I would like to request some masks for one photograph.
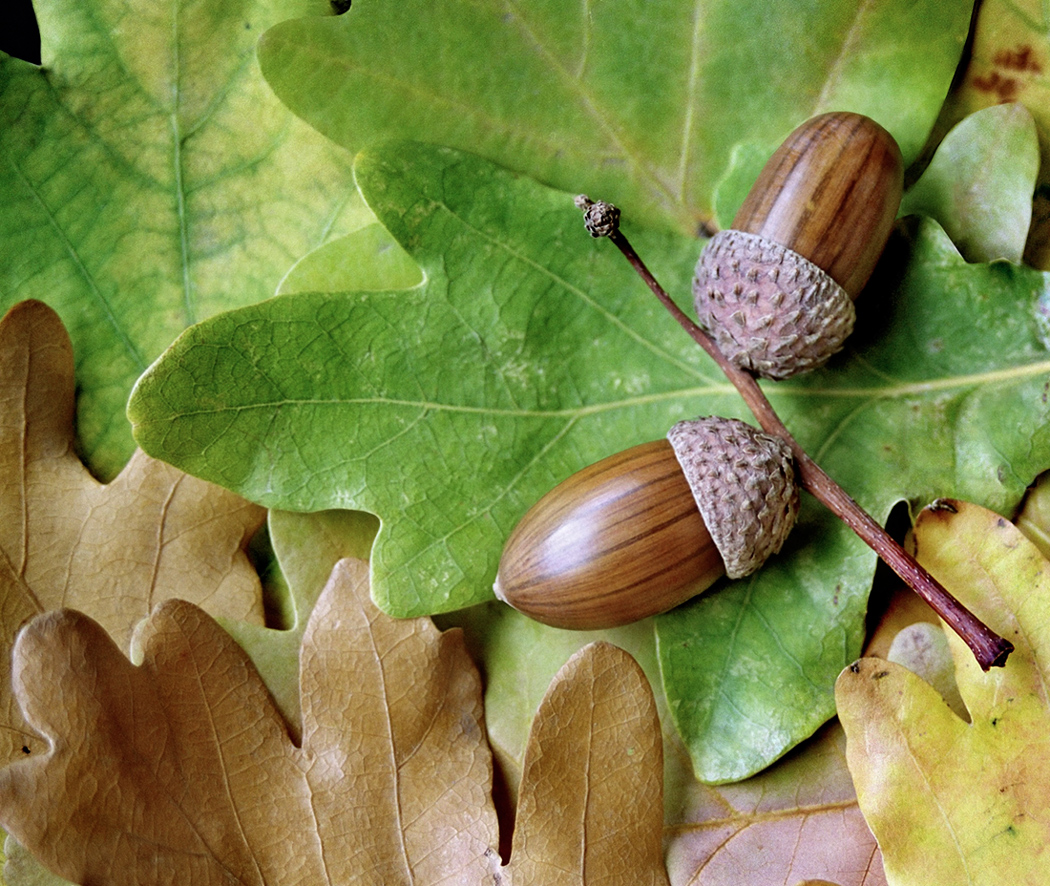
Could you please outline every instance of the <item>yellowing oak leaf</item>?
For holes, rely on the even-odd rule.
[[[34,614],[62,607],[78,608],[99,622],[125,650],[133,627],[160,601],[175,596],[196,602],[214,614],[262,623],[261,583],[245,553],[246,544],[263,519],[265,511],[220,488],[194,478],[138,452],[116,480],[105,486],[93,478],[76,455],[74,436],[74,364],[70,339],[53,309],[30,300],[14,306],[0,322],[0,648],[0,764],[34,750],[34,740],[21,723],[9,696],[8,650],[20,625]]]
[[[191,603],[163,602],[140,629],[143,663],[134,667],[97,623],[70,609],[38,616],[20,633],[14,652],[14,692],[30,725],[48,738],[49,751],[0,769],[0,823],[56,874],[76,882],[137,886],[165,883],[398,884],[667,884],[661,857],[662,799],[660,733],[649,683],[629,655],[607,644],[593,644],[573,658],[556,677],[539,710],[527,750],[512,859],[500,868],[492,787],[492,759],[485,735],[480,680],[457,629],[440,634],[428,619],[394,620],[381,613],[369,600],[367,562],[346,558],[337,563],[307,622],[300,651],[301,743],[296,745],[249,657],[216,623]]]
[[[1050,564],[1014,525],[996,514],[970,504],[945,500],[923,511],[914,530],[920,560],[964,604],[1017,647],[1004,668],[983,673],[953,634],[949,633],[959,690],[971,721],[960,718],[928,684],[901,666],[877,658],[865,658],[843,671],[836,685],[836,701],[847,736],[847,758],[862,810],[882,849],[887,879],[891,886],[937,884],[1044,884],[1050,882],[1050,846],[1046,837],[1050,813],[1050,614]]]

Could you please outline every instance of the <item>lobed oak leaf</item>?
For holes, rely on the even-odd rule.
[[[73,610],[38,615],[21,633],[15,647],[14,689],[29,722],[49,738],[50,752],[0,770],[0,814],[4,827],[50,868],[70,881],[121,884],[184,883],[480,883],[494,871],[495,816],[489,801],[491,761],[484,738],[479,681],[457,631],[441,635],[426,621],[398,622],[382,616],[367,601],[367,563],[343,559],[337,565],[311,616],[303,641],[301,675],[304,741],[296,748],[251,661],[222,629],[198,608],[181,600],[162,603],[143,626],[143,664],[132,666],[97,623]]]
[[[358,183],[381,221],[424,271],[425,282],[413,291],[292,294],[217,317],[187,331],[139,381],[127,408],[141,446],[158,457],[264,504],[296,511],[352,506],[378,515],[382,524],[371,557],[375,601],[389,614],[405,617],[446,613],[490,600],[502,544],[528,507],[565,477],[613,452],[663,436],[674,421],[701,413],[741,417],[745,407],[732,388],[637,280],[629,265],[587,239],[571,197],[449,148],[385,143],[357,155]],[[801,442],[874,518],[882,520],[900,503],[951,493],[1009,512],[1050,457],[1050,411],[1043,399],[1048,352],[1031,317],[1046,275],[1003,263],[967,265],[936,223],[912,219],[892,241],[878,289],[885,294],[834,366],[772,391],[779,413]],[[677,727],[691,749],[696,776],[709,784],[740,780],[767,766],[834,715],[833,680],[861,651],[875,556],[843,523],[811,501],[783,550],[747,582],[728,582],[655,620],[664,690]],[[671,292],[688,292],[697,242],[632,228],[631,238]]]
[[[301,648],[302,742],[295,744],[248,655],[200,609],[182,601],[166,601],[142,626],[143,664],[132,666],[96,622],[70,609],[39,615],[21,632],[14,651],[16,693],[30,724],[48,737],[50,751],[0,770],[0,822],[52,870],[73,881],[122,884],[263,882],[302,883],[580,883],[667,884],[662,858],[662,751],[655,702],[644,673],[627,653],[606,643],[592,644],[573,657],[555,677],[534,721],[521,787],[513,856],[502,870],[496,850],[491,757],[485,736],[480,681],[458,629],[440,634],[428,619],[393,620],[369,601],[367,562],[347,558],[337,562],[306,626]],[[304,529],[317,535],[331,520],[325,520]]]
[[[866,657],[843,671],[836,684],[836,701],[847,736],[847,758],[862,810],[882,849],[887,880],[893,886],[930,883],[1043,884],[1050,878],[1050,853],[1046,846],[1046,822],[1050,813],[1050,712],[1046,687],[1050,672],[1050,652],[1045,627],[1050,619],[1050,564],[1013,524],[996,514],[966,502],[941,501],[921,512],[914,535],[920,560],[961,602],[1016,645],[1005,668],[983,673],[953,634],[949,633],[958,689],[970,720],[959,717],[930,685],[898,664]]]
[[[26,729],[10,697],[7,651],[19,627],[36,613],[64,607],[78,608],[99,622],[122,649],[127,649],[133,627],[161,600],[176,596],[201,604],[213,614],[262,623],[261,583],[244,550],[266,511],[214,485],[201,481],[138,451],[118,478],[103,486],[83,466],[74,449],[74,362],[70,340],[55,312],[40,302],[28,301],[14,306],[0,322],[0,646],[0,727],[0,763],[34,752],[36,740]]]

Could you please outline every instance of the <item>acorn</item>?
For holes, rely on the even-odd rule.
[[[903,186],[903,160],[897,143],[883,127],[861,114],[838,112],[816,116],[793,131],[766,164],[729,228],[716,234],[706,245],[697,264],[693,284],[694,302],[700,323],[734,364],[762,378],[781,379],[818,367],[841,349],[855,322],[854,300],[864,287],[884,249],[900,206]]]
[[[735,419],[708,417],[676,423],[665,439],[642,444],[603,459],[566,479],[533,505],[512,532],[503,550],[494,587],[497,597],[539,622],[562,628],[595,629],[618,626],[669,610],[710,587],[723,575],[736,579],[750,574],[781,548],[797,517],[799,500],[790,450],[784,442]]]

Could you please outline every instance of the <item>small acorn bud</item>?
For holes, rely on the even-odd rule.
[[[572,475],[539,500],[515,527],[504,548],[494,588],[497,597],[540,622],[561,628],[594,629],[618,626],[669,610],[711,586],[723,574],[735,579],[751,573],[782,546],[798,515],[798,497],[790,451],[784,442],[735,419],[712,417],[676,423],[666,439],[642,444],[609,457]]]
[[[843,346],[855,323],[853,300],[865,285],[885,247],[900,205],[903,185],[903,163],[899,146],[883,127],[863,115],[841,112],[817,116],[796,128],[769,160],[729,228],[714,235],[700,255],[693,283],[694,300],[699,320],[731,362],[763,378],[782,379],[820,366]]]

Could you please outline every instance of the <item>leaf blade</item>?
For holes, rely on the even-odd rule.
[[[491,766],[481,718],[480,681],[456,632],[440,637],[432,626],[387,620],[368,603],[366,562],[343,560],[334,569],[303,639],[303,747],[292,745],[282,719],[248,657],[203,611],[181,600],[161,603],[143,630],[144,664],[133,667],[96,622],[71,610],[41,614],[21,633],[15,653],[16,692],[29,724],[48,737],[50,752],[0,769],[1,815],[5,828],[52,869],[71,880],[146,884],[193,878],[193,882],[329,882],[329,878],[369,883],[467,881],[491,878],[497,862],[494,850],[495,815],[491,803]],[[396,681],[404,668],[421,662],[438,667],[413,674],[417,698],[405,697],[391,682],[385,699],[371,639],[380,638]],[[375,730],[376,699],[387,708],[391,730]],[[349,674],[345,667],[362,663],[352,649],[363,649],[372,666]],[[419,765],[437,753],[443,765]],[[360,703],[346,706],[348,689]],[[454,846],[442,842],[455,830]]]
[[[96,618],[124,649],[128,649],[134,627],[157,602],[177,594],[209,608],[214,613],[258,623],[263,620],[260,582],[245,553],[250,538],[264,517],[262,510],[218,487],[197,480],[138,451],[118,477],[105,486],[91,476],[76,454],[73,441],[74,359],[70,340],[56,313],[39,301],[16,304],[0,321],[0,581],[0,645],[5,650],[0,667],[0,706],[3,710],[1,760],[10,761],[40,752],[40,738],[27,732],[11,696],[8,654],[19,628],[33,616],[50,609],[76,606]]]
[[[260,29],[287,14],[305,11],[303,2],[276,2],[176,4],[163,10],[142,2],[120,9],[99,1],[70,10],[49,2],[36,3],[42,34],[44,68],[6,57],[0,60],[0,186],[5,212],[0,215],[0,285],[3,309],[29,297],[44,297],[61,313],[77,346],[82,394],[78,402],[80,443],[93,469],[106,480],[118,473],[134,447],[121,416],[132,382],[185,326],[222,309],[267,298],[294,259],[367,214],[355,194],[347,158],[281,107],[258,74],[253,48]]]
[[[861,807],[882,848],[889,881],[895,884],[919,883],[929,876],[965,878],[974,882],[998,876],[1015,877],[1021,882],[1045,875],[1046,860],[1041,837],[1033,826],[1046,807],[1046,702],[1047,648],[1039,626],[1048,614],[1047,562],[1013,525],[998,515],[975,505],[952,500],[927,508],[917,523],[919,557],[959,599],[1017,646],[1005,668],[984,673],[964,655],[960,642],[949,634],[959,690],[971,718],[969,724],[958,717],[927,683],[903,668],[877,659],[863,659],[841,674],[835,691],[848,741],[847,752]]]
[[[668,883],[662,860],[663,800],[662,782],[663,758],[658,719],[648,680],[627,653],[601,640],[576,653],[555,676],[535,718],[526,749],[509,872],[517,884],[607,883]]]
[[[566,190],[587,190],[622,206],[641,222],[693,232],[712,221],[712,192],[735,144],[757,140],[773,143],[809,116],[832,107],[869,113],[890,127],[912,159],[923,144],[954,72],[967,30],[971,8],[966,3],[869,3],[860,8],[826,3],[796,4],[789,9],[758,2],[708,2],[700,12],[692,3],[665,0],[580,10],[555,3],[507,9],[499,4],[459,3],[439,10],[418,1],[395,12],[377,3],[361,3],[336,20],[302,19],[283,23],[266,32],[259,47],[263,73],[285,103],[322,132],[352,150],[393,138],[432,142],[472,151]],[[406,12],[415,25],[409,32],[403,26]],[[352,101],[353,95],[370,95],[368,103]],[[624,26],[642,20],[646,27]]]

